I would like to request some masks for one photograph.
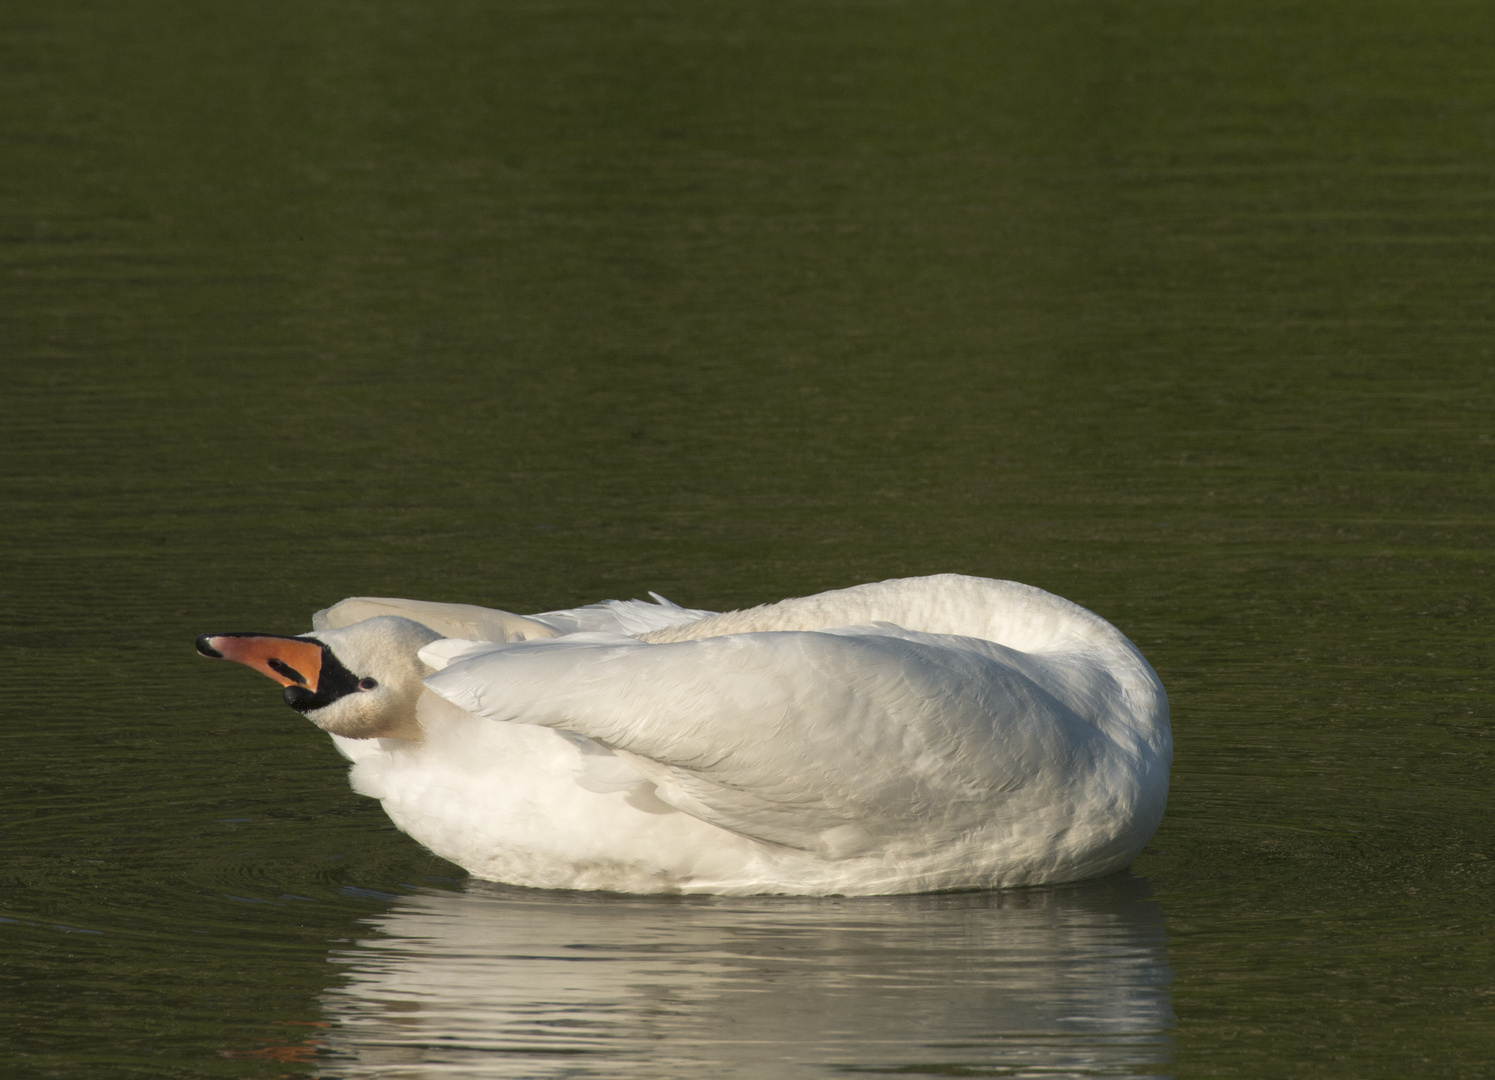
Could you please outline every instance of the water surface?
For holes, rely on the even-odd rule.
[[[1495,18],[1479,3],[994,3],[518,2],[58,3],[0,11],[0,657],[7,687],[0,726],[0,1056],[17,1076],[367,1075],[381,1053],[413,1075],[457,1065],[478,1075],[623,1075],[840,1074],[847,1068],[1059,1075],[1477,1076],[1490,1060],[1495,827],[1490,813],[1493,335],[1490,314]],[[867,902],[649,902],[490,890],[421,850],[346,787],[342,760],[255,675],[200,662],[190,643],[203,630],[301,631],[313,611],[349,594],[406,595],[537,611],[657,590],[685,605],[722,609],[881,578],[946,570],[1022,580],[1069,597],[1117,623],[1145,651],[1171,692],[1177,752],[1168,817],[1126,883],[1068,892]]]

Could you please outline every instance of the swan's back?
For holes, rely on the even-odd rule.
[[[891,579],[714,615],[641,635],[642,640],[653,642],[677,641],[732,633],[820,629],[888,623],[916,632],[981,638],[1027,652],[1053,652],[1070,643],[1126,640],[1106,621],[1078,605],[1043,590],[1022,583],[951,574],[915,578]]]
[[[1017,582],[951,574],[892,579],[716,615],[639,635],[641,640],[657,644],[739,633],[885,626],[923,634],[975,639],[995,643],[1039,662],[1024,664],[1026,673],[1119,736],[1125,727],[1148,739],[1154,750],[1171,749],[1167,700],[1161,681],[1138,649],[1119,630],[1098,615],[1055,594]]]

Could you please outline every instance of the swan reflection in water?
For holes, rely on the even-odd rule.
[[[998,892],[867,898],[666,898],[532,891],[471,881],[460,892],[422,891],[371,920],[368,936],[332,959],[345,967],[343,984],[327,993],[322,1077],[485,1077],[807,1078],[846,1075],[1156,1076],[1169,1069],[1171,1017],[1163,918],[1142,881],[1123,874],[1079,885]]]

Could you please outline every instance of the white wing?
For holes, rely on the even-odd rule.
[[[601,633],[505,646],[475,645],[439,659],[448,666],[426,680],[433,691],[467,710],[495,720],[543,725],[582,734],[628,756],[666,803],[711,823],[758,839],[843,858],[900,838],[911,843],[1001,819],[1010,797],[1027,785],[1042,784],[1062,793],[1092,770],[1103,737],[1091,723],[1024,672],[1033,658],[990,642],[879,628],[741,634],[664,644],[647,644]]]
[[[637,600],[626,601],[610,600],[578,608],[541,613],[530,617],[564,634],[583,632],[607,632],[633,636],[655,630],[687,624],[717,614],[714,612],[680,607],[656,593],[651,593],[655,603]]]

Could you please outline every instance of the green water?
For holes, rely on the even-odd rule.
[[[1495,433],[1495,11],[1478,2],[572,2],[52,3],[0,8],[0,740],[0,1066],[15,1076],[838,1076],[870,1071],[954,1075],[1485,1076],[1495,1055],[1495,817],[1491,812],[1492,437]],[[1112,619],[1144,649],[1170,690],[1177,750],[1168,818],[1128,880],[1026,894],[866,901],[646,901],[495,890],[425,853],[346,787],[341,758],[261,680],[198,660],[190,643],[203,630],[301,631],[313,610],[348,594],[405,595],[536,611],[657,590],[687,606],[725,608],[893,576],[949,570],[1024,580]]]

